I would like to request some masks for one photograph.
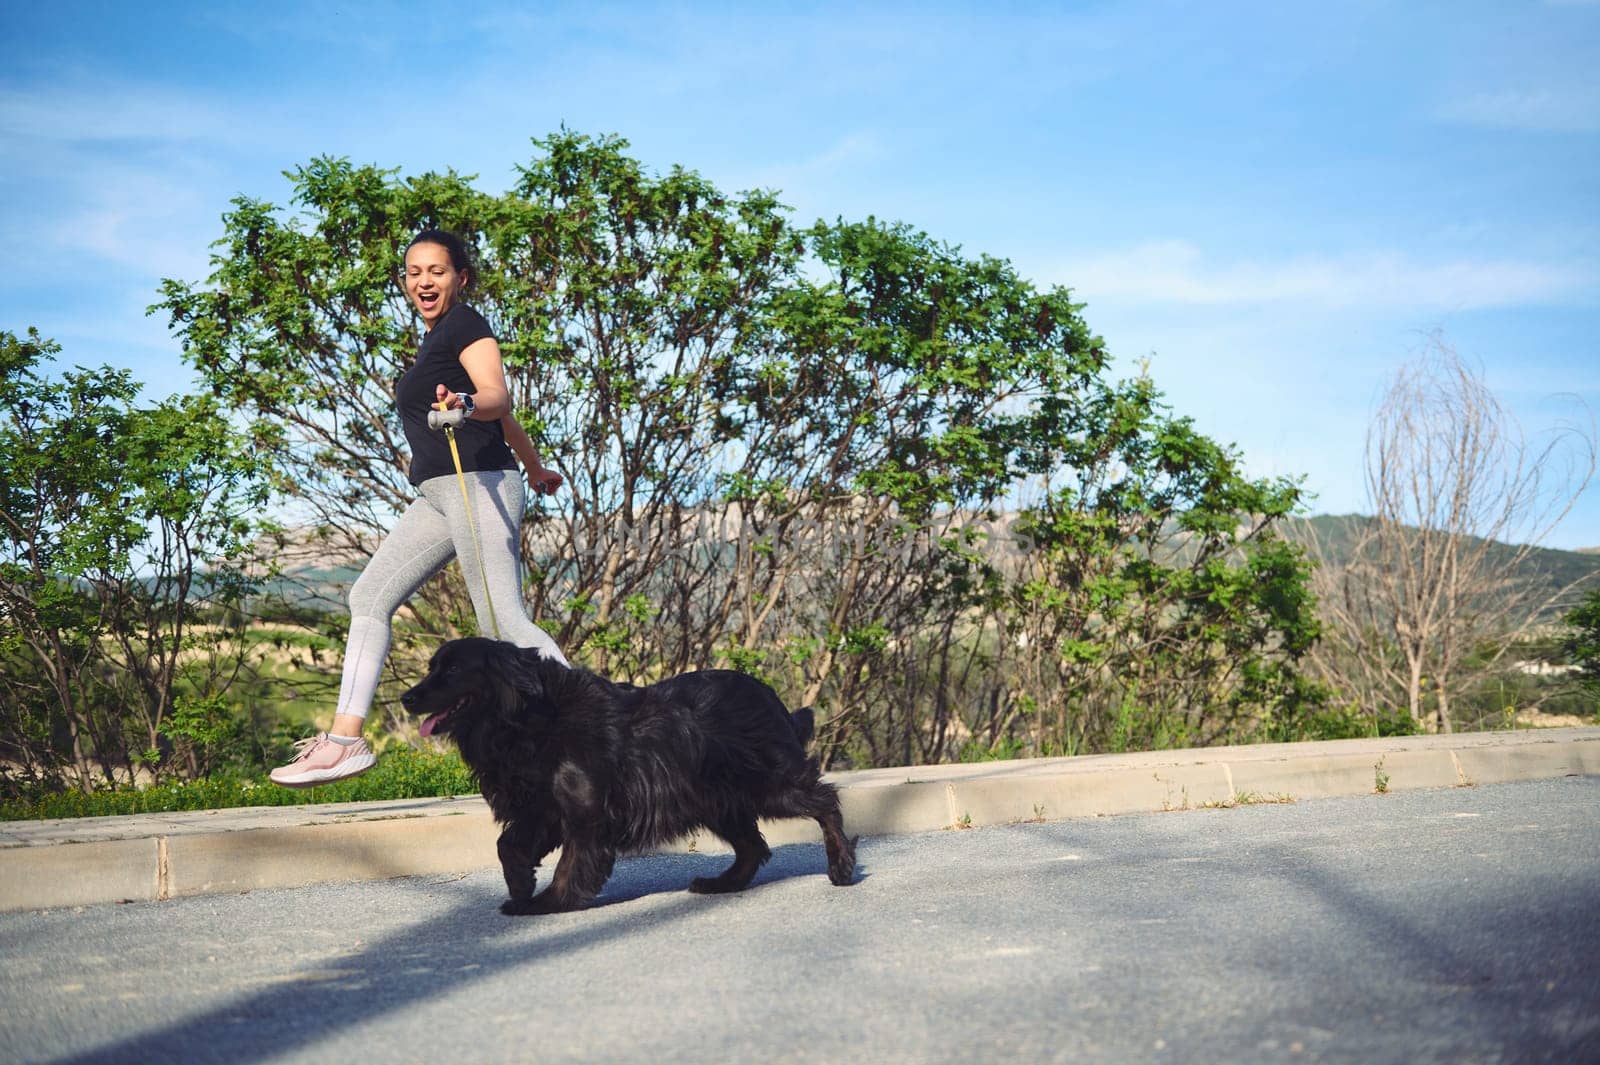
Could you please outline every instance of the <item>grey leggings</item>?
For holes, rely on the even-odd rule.
[[[518,471],[483,471],[464,474],[483,555],[481,571],[456,475],[430,478],[419,487],[420,494],[385,538],[349,593],[351,619],[337,713],[365,717],[373,701],[391,640],[391,618],[427,579],[459,555],[481,635],[494,636],[495,630],[485,598],[485,574],[500,638],[563,662],[567,661],[551,637],[527,618],[522,597],[519,530],[525,502],[523,482]]]

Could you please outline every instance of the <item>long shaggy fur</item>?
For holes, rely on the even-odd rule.
[[[503,642],[471,637],[446,643],[434,654],[427,676],[401,698],[410,713],[424,715],[423,732],[453,738],[502,828],[497,847],[510,897],[500,910],[511,915],[575,910],[591,903],[610,874],[615,856],[667,843],[704,826],[734,849],[734,863],[717,877],[695,878],[689,890],[704,893],[739,891],[771,855],[757,824],[759,818],[811,817],[822,827],[831,883],[848,886],[854,879],[855,841],[844,834],[837,793],[803,749],[815,727],[809,708],[790,714],[772,688],[743,673],[716,670],[688,673],[642,688],[620,685]],[[562,852],[549,886],[535,896],[536,866],[558,845]]]

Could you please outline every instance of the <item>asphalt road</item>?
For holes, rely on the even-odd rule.
[[[504,918],[495,911],[504,891],[497,875],[424,878],[0,916],[0,1060],[129,1062],[494,1061],[700,1062],[1249,1061],[1447,1062],[1600,1061],[1600,777],[1052,823],[862,841],[859,883],[835,889],[824,878],[821,846],[782,847],[748,892],[723,898],[687,895],[687,881],[724,865],[723,856],[691,855],[624,860],[595,910],[551,917]]]

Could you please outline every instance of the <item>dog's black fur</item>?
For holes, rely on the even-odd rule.
[[[510,898],[500,909],[507,914],[549,913],[583,908],[592,902],[611,873],[615,856],[672,841],[704,826],[734,847],[734,863],[719,876],[694,879],[690,891],[709,893],[741,891],[771,854],[757,824],[758,818],[812,817],[822,826],[831,883],[848,886],[854,879],[855,841],[845,836],[836,790],[819,779],[819,763],[804,752],[814,726],[810,709],[789,713],[771,687],[743,673],[716,670],[688,673],[642,688],[617,684],[504,642],[472,637],[448,642],[435,653],[426,677],[401,697],[409,712],[425,716],[422,732],[453,738],[503,829],[497,845]],[[549,887],[535,896],[535,869],[557,845],[562,851]]]

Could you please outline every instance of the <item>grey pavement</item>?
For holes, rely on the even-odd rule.
[[[683,887],[727,860],[715,854],[669,854],[622,860],[596,909],[550,917],[504,918],[495,910],[504,888],[492,870],[0,915],[0,1060],[11,1062],[321,1062],[325,1061],[778,1062],[1576,1062],[1600,1060],[1600,776],[1567,776],[1537,781],[1202,808],[863,839],[859,882],[841,889],[827,883],[820,844],[784,845],[746,893],[722,897],[689,896]]]
[[[1600,728],[1562,728],[1531,731],[1249,746],[849,772],[829,777],[839,786],[848,830],[868,837],[1085,817],[1465,786],[1600,774]],[[37,822],[0,822],[0,911],[175,898],[407,876],[456,875],[495,868],[495,827],[482,798],[475,797],[263,808]],[[817,842],[820,834],[810,822],[788,821],[764,826],[775,845]],[[724,848],[720,840],[700,835],[678,849],[706,852]]]

